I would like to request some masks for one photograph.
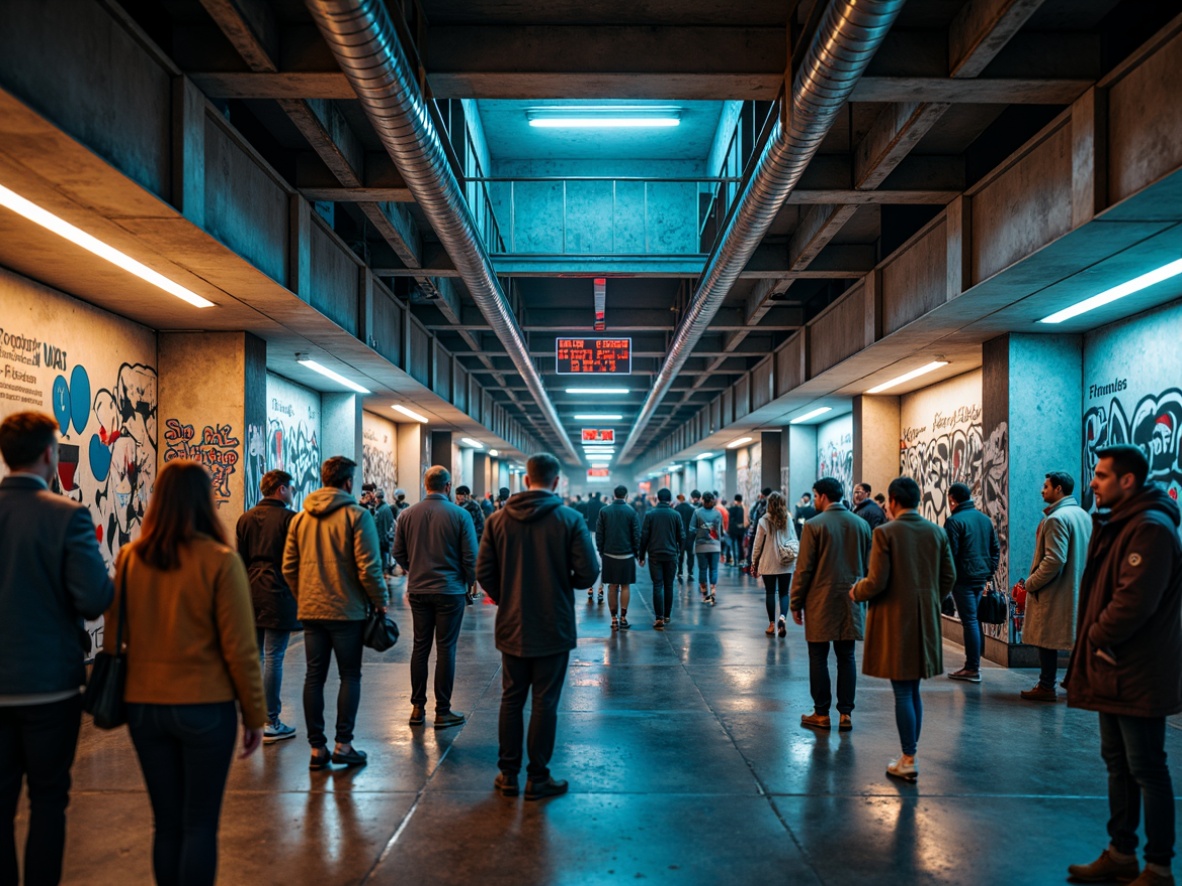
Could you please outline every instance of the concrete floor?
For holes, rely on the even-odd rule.
[[[369,751],[371,763],[361,770],[309,773],[299,697],[304,669],[299,641],[288,652],[283,715],[301,734],[233,765],[222,820],[219,882],[226,884],[587,884],[641,880],[668,883],[1061,883],[1067,863],[1092,859],[1106,843],[1105,780],[1093,714],[1019,701],[1017,692],[1035,683],[1033,672],[988,668],[979,687],[938,678],[924,682],[925,722],[920,748],[921,781],[915,786],[887,781],[883,767],[898,751],[890,687],[886,681],[860,677],[854,732],[820,734],[800,728],[799,716],[811,708],[803,630],[790,624],[787,639],[764,637],[763,587],[726,566],[714,609],[698,604],[696,589],[680,593],[669,630],[654,633],[647,574],[632,602],[633,630],[612,635],[606,606],[588,606],[579,595],[580,639],[563,697],[553,772],[571,783],[570,795],[537,803],[503,799],[493,792],[500,676],[493,636],[494,606],[470,607],[460,642],[455,707],[472,715],[465,727],[438,732],[428,727],[408,728],[410,615],[401,593],[394,610],[405,640],[384,657],[367,651],[356,745]],[[151,812],[126,730],[106,734],[84,725],[74,776],[65,881],[90,886],[150,883]],[[946,645],[946,669],[955,670],[964,661],[957,646]],[[1182,731],[1169,730],[1168,751],[1182,759]]]

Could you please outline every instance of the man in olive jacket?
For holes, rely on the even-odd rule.
[[[541,452],[527,460],[526,492],[516,494],[487,521],[477,560],[477,579],[498,608],[494,641],[502,654],[503,688],[499,719],[499,773],[493,785],[505,796],[517,796],[522,754],[524,705],[531,692],[533,697],[529,731],[526,800],[566,793],[568,782],[552,779],[548,765],[555,745],[558,705],[566,674],[570,651],[576,647],[577,637],[573,591],[592,586],[599,572],[599,563],[587,524],[574,508],[565,507],[556,493],[561,465],[553,455]]]
[[[1165,750],[1166,717],[1182,711],[1182,542],[1179,538],[1179,505],[1157,484],[1147,482],[1149,463],[1138,446],[1120,445],[1099,450],[1091,487],[1101,512],[1096,515],[1080,592],[1081,617],[1066,680],[1069,705],[1099,712],[1100,751],[1108,770],[1109,846],[1094,863],[1068,867],[1071,877],[1089,881],[1136,879],[1136,886],[1162,886],[1173,883],[1170,867],[1175,839],[1175,801]],[[1141,804],[1144,808],[1146,869],[1140,872],[1135,856]]]
[[[832,693],[828,664],[830,642],[837,660],[837,704],[840,731],[851,730],[856,684],[855,641],[863,639],[863,607],[851,601],[848,595],[851,587],[866,573],[871,542],[871,530],[865,521],[851,513],[842,501],[842,484],[834,478],[821,478],[814,486],[815,503],[820,513],[804,523],[790,598],[790,607],[796,625],[804,624],[809,653],[810,690],[814,703],[814,713],[802,715],[802,726],[829,730]]]

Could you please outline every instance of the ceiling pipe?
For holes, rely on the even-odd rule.
[[[698,341],[704,333],[813,156],[903,6],[905,0],[831,0],[793,80],[786,125],[783,113],[775,125],[707,262],[699,284],[676,327],[668,354],[634,425],[620,451],[619,463],[625,463]]]
[[[384,146],[458,270],[478,308],[507,351],[541,411],[562,444],[567,461],[582,463],[582,456],[573,445],[543,385],[529,353],[523,333],[496,276],[461,189],[449,165],[443,145],[417,81],[416,70],[408,60],[383,0],[307,0],[307,5],[319,29],[357,95]]]

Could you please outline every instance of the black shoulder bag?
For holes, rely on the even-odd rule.
[[[122,642],[127,609],[126,576],[125,570],[120,581],[120,605],[116,639],[116,651],[112,654],[101,650],[96,654],[91,676],[83,695],[83,709],[93,717],[94,724],[101,729],[114,729],[128,722],[124,694],[126,675],[126,659]]]
[[[991,579],[989,584],[979,600],[977,613],[979,622],[983,624],[997,625],[1004,624],[1009,616],[1008,598],[997,590],[994,581]]]
[[[394,647],[399,639],[399,630],[397,624],[388,616],[371,605],[365,621],[363,632],[363,645],[378,652],[384,652]]]

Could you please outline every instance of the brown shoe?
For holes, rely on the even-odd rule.
[[[1069,879],[1079,882],[1108,882],[1114,880],[1125,883],[1131,882],[1139,876],[1140,870],[1135,858],[1127,862],[1118,862],[1111,857],[1109,850],[1105,849],[1097,860],[1089,864],[1083,865],[1070,865],[1068,869]]]
[[[1025,690],[1020,692],[1021,699],[1036,701],[1056,702],[1058,699],[1057,691],[1053,688],[1048,689],[1036,684],[1036,686],[1030,690]]]
[[[852,731],[852,717],[848,714],[841,714],[839,720],[839,731],[844,732]]]
[[[801,722],[802,726],[810,728],[827,730],[831,728],[831,721],[829,715],[820,715],[816,713],[802,715]]]
[[[1146,867],[1139,875],[1136,880],[1132,881],[1132,886],[1174,886],[1175,880],[1172,874],[1166,875],[1159,874]]]

